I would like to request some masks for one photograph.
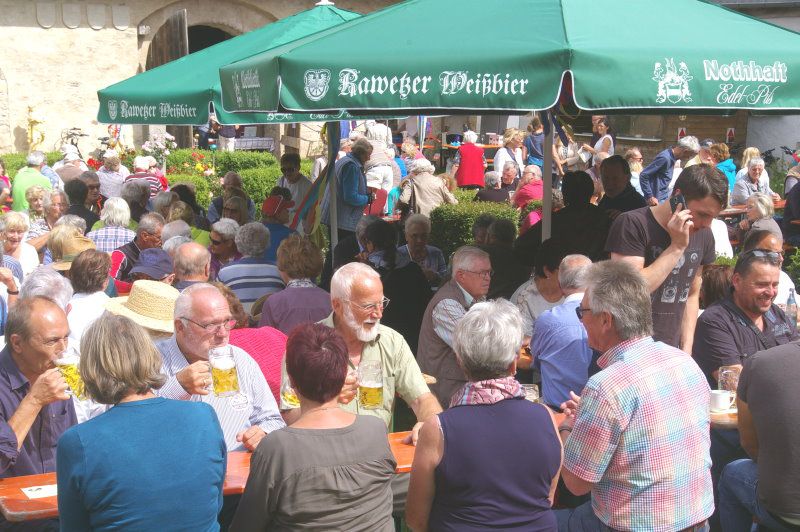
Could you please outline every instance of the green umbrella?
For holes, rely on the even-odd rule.
[[[229,63],[295,40],[359,17],[358,13],[344,10],[328,5],[321,5],[309,9],[142,73],[98,91],[100,103],[97,120],[103,123],[193,125],[208,123],[210,103],[212,104],[219,122],[225,124],[286,123],[290,122],[350,119],[350,114],[338,111],[332,115],[325,114],[253,113],[232,115],[222,110],[218,68]]]
[[[409,0],[220,68],[223,107],[230,112],[284,110],[299,112],[345,110],[352,112],[448,110],[454,112],[550,109],[558,101],[564,75],[571,72],[574,103],[584,110],[626,109],[650,112],[673,109],[713,111],[726,109],[797,110],[800,104],[800,55],[799,34],[707,2],[696,0],[630,0],[626,2],[599,2],[595,0],[507,0],[495,6],[489,20],[486,0]],[[413,28],[413,32],[389,39],[386,34],[390,28]],[[440,36],[445,23],[446,38]],[[521,22],[526,31],[517,31]]]

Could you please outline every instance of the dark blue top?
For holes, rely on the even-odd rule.
[[[0,353],[0,478],[46,473],[56,470],[56,448],[59,437],[70,427],[78,422],[71,399],[51,403],[43,407],[35,419],[21,447],[18,451],[17,437],[7,422],[18,408],[22,400],[30,390],[30,383],[19,370],[10,353],[10,349],[7,345]]]
[[[606,211],[610,210],[624,212],[644,207],[647,205],[642,195],[638,193],[631,183],[629,182],[625,189],[619,194],[612,198],[605,194],[598,204],[599,207]]]
[[[527,157],[526,164],[542,164],[539,162],[543,160],[543,150],[544,132],[536,134],[532,133],[525,137],[524,144],[527,150]]]
[[[290,235],[297,232],[282,224],[276,223],[262,222],[265,227],[269,230],[270,236],[270,245],[264,252],[263,257],[266,261],[272,264],[277,264],[277,251],[278,247],[283,240]]]
[[[58,444],[58,465],[57,472],[59,512],[62,530],[127,530],[218,531],[217,515],[222,507],[222,489],[226,465],[226,448],[221,428],[213,409],[206,403],[172,400],[159,397],[115,405],[108,411],[65,432]]]
[[[559,470],[561,459],[561,446],[550,416],[545,407],[520,398],[504,400],[494,404],[454,407],[439,414],[444,440],[444,454],[435,471],[436,490],[429,520],[430,530],[466,532],[490,528],[507,531],[553,531],[557,528],[555,515],[551,511],[548,497],[552,480]]]
[[[669,192],[668,188],[671,180],[676,159],[671,147],[667,148],[658,154],[651,163],[640,172],[640,184],[645,200],[654,197],[660,202],[666,200],[669,196]]]

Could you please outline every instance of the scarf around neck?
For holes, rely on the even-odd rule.
[[[491,405],[506,399],[525,397],[520,384],[513,376],[507,376],[502,378],[466,383],[452,398],[450,407],[470,405]]]

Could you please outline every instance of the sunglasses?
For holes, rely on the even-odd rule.
[[[593,312],[591,308],[576,307],[575,310],[577,316],[579,320],[582,320],[584,314],[588,312],[591,313]]]

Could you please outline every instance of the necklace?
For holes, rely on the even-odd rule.
[[[315,412],[328,410],[339,409],[338,404],[337,406],[319,407],[306,411],[302,413],[302,417],[307,415]]]

